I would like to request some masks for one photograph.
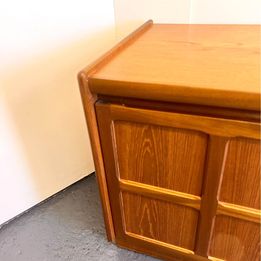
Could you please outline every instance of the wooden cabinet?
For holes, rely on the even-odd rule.
[[[258,27],[252,26],[214,26],[154,25],[149,21],[94,64],[82,71],[78,76],[92,145],[97,177],[102,201],[108,238],[119,246],[155,256],[167,260],[195,260],[258,261],[260,257],[260,132],[258,80],[255,80],[257,63]],[[232,76],[243,68],[248,68],[247,75],[240,76],[240,85],[232,84]],[[203,70],[210,75],[205,75],[205,79],[200,78]],[[208,61],[198,60],[205,56],[210,56]],[[243,89],[248,83],[252,84],[250,89]],[[223,71],[223,79],[216,79]],[[154,71],[157,66],[162,74]],[[223,84],[217,89],[217,82]],[[228,43],[225,36],[230,37]],[[247,41],[244,33],[248,35]]]

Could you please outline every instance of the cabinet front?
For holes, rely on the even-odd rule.
[[[117,244],[121,246],[171,260],[225,260],[229,261],[246,260],[259,260],[259,223],[260,218],[259,203],[260,183],[259,140],[259,125],[255,123],[152,110],[139,109],[117,105],[96,103],[96,112],[103,155],[110,201]]]

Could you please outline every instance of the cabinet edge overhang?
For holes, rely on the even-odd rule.
[[[96,94],[113,96],[134,98],[146,100],[150,100],[170,102],[186,103],[198,105],[213,106],[217,107],[247,110],[260,111],[260,93],[254,93],[217,89],[196,87],[194,86],[187,86],[169,85],[154,83],[145,83],[121,81],[105,79],[101,79],[90,76],[89,79],[89,87],[91,92]]]

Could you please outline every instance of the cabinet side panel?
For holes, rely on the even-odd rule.
[[[202,180],[208,136],[200,132],[182,129],[165,127],[153,125],[121,121],[114,121],[115,132],[120,178],[169,189],[196,195],[201,195]]]
[[[245,261],[247,260],[256,261],[260,260],[260,228],[259,224],[253,223],[230,217],[222,216],[216,216],[215,226],[210,249],[210,256],[216,257],[222,260],[231,261]]]
[[[260,209],[260,141],[252,139],[242,138],[235,138],[230,141],[229,144],[227,156],[224,169],[223,180],[222,182],[219,200],[222,201],[256,209]]]
[[[187,249],[194,250],[195,236],[198,217],[198,213],[197,211],[187,207],[175,205],[171,203],[145,197],[127,192],[123,192],[122,195],[126,231],[167,243]]]
[[[88,79],[86,73],[80,72],[78,76],[79,83],[82,100],[89,133],[95,167],[96,174],[101,200],[102,205],[105,224],[107,235],[108,240],[115,242],[115,235],[114,226],[112,218],[112,214],[109,200],[108,189],[105,174],[104,164],[101,147],[98,128],[97,123],[97,119],[95,111],[95,103],[97,99],[96,95],[94,95],[90,92],[89,87]]]

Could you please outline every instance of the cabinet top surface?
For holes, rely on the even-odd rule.
[[[138,91],[146,85],[150,85],[150,89],[145,89],[154,93],[152,98],[163,92],[173,96],[177,90],[177,96],[193,95],[197,100],[197,95],[203,98],[217,99],[216,103],[224,101],[223,106],[234,107],[230,103],[234,103],[236,107],[251,109],[259,108],[260,76],[260,25],[188,25],[152,24],[145,30],[122,48],[90,75],[91,83],[93,90],[98,92],[99,88],[105,94],[111,94],[108,82],[118,82],[115,93],[120,88],[120,95],[133,85],[136,89],[132,92]],[[184,101],[193,102],[193,97],[186,100]],[[208,91],[208,96],[201,95]],[[100,88],[101,81],[105,87]],[[107,92],[103,88],[108,88]]]

